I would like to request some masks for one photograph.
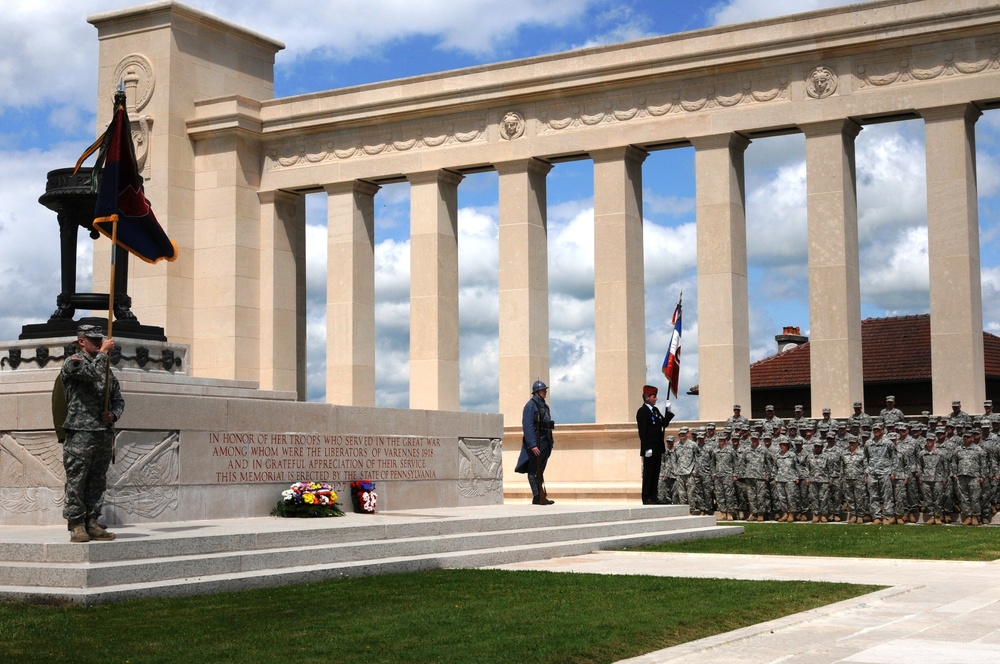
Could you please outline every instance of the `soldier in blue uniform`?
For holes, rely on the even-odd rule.
[[[67,519],[72,542],[107,541],[115,539],[115,535],[107,531],[98,523],[107,483],[107,472],[110,465],[114,440],[114,424],[120,417],[124,409],[124,402],[117,378],[108,371],[109,355],[115,347],[114,340],[105,337],[101,329],[92,325],[81,325],[78,329],[78,343],[80,350],[65,361],[61,373],[61,380],[66,402],[66,416],[62,426],[65,432],[63,459],[66,476],[63,516]],[[109,397],[105,408],[105,391],[107,387]]]
[[[538,505],[554,504],[554,500],[540,498],[538,477],[539,471],[543,474],[554,445],[552,433],[554,426],[546,400],[548,386],[539,379],[532,384],[532,395],[524,407],[522,415],[522,426],[523,432],[522,449],[514,472],[527,474],[533,497],[532,503]]]

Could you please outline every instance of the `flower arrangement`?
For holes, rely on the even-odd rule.
[[[344,516],[344,512],[340,510],[337,502],[338,496],[330,484],[318,482],[296,482],[288,489],[282,492],[282,496],[275,507],[271,512],[271,516],[288,517],[331,517]]]
[[[352,502],[355,512],[362,513],[372,514],[376,513],[377,494],[375,490],[375,483],[369,480],[363,480],[351,482],[350,487]]]

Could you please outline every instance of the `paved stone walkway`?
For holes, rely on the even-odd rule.
[[[506,565],[502,568],[609,574],[643,574],[680,577],[828,581],[890,586],[883,591],[625,660],[631,664],[651,664],[665,662],[730,662],[744,664],[771,662],[821,664],[831,662],[874,664],[981,664],[1000,661],[1000,561],[986,562],[925,561],[707,554],[619,552],[609,551],[574,557]]]

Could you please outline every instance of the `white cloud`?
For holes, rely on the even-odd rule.
[[[501,5],[485,0],[380,0],[376,4],[366,0],[339,0],[335,2],[314,2],[310,0],[284,0],[281,11],[266,3],[249,3],[232,0],[195,0],[192,4],[242,25],[248,26],[285,42],[288,47],[286,56],[293,59],[313,55],[344,61],[377,55],[381,46],[413,37],[430,37],[437,49],[462,51],[484,57],[492,56],[520,29],[530,26],[564,26],[584,14],[591,3],[586,0],[550,0],[542,4],[531,0],[509,0]]]
[[[926,226],[903,229],[867,252],[861,268],[862,299],[866,303],[884,312],[880,315],[897,315],[928,312],[929,304],[929,284],[928,239]]]
[[[786,0],[731,0],[713,5],[707,12],[710,24],[715,25],[724,25],[751,21],[794,13],[801,13],[829,7],[853,4],[860,0],[796,0],[793,5]]]

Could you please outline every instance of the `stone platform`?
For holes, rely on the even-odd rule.
[[[445,568],[467,568],[578,555],[604,549],[740,534],[743,527],[718,527],[713,517],[689,516],[687,506],[535,505],[521,504],[395,511],[368,515],[349,513],[343,518],[300,519],[254,518],[129,525],[116,528],[117,541],[71,544],[65,526],[0,526],[0,599],[36,602],[92,604],[144,597],[175,596],[233,591],[354,576]]]

